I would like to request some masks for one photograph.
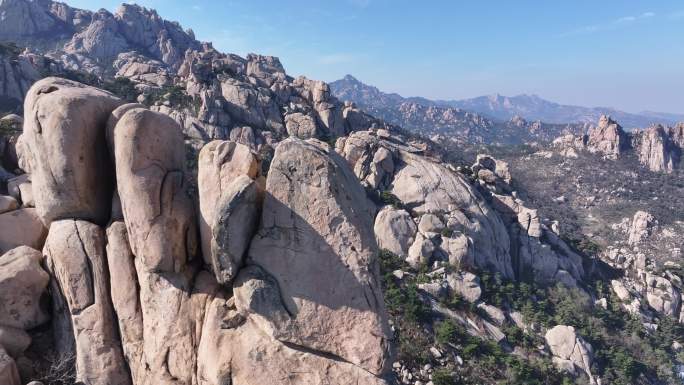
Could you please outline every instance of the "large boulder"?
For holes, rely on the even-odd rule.
[[[42,254],[38,251],[26,246],[21,246],[11,250],[0,256],[0,325],[27,330],[40,325],[49,320],[49,315],[41,304],[41,297],[46,290],[49,282],[49,275],[41,267]]]
[[[0,245],[0,254],[19,246],[28,246],[37,249],[41,249],[44,241],[47,234],[47,230],[37,214],[36,209],[32,208],[25,208],[0,214]]]
[[[54,279],[52,292],[53,298],[54,315],[57,319],[54,330],[57,341],[73,340],[76,357],[76,380],[91,385],[131,385],[131,380],[121,349],[115,315],[110,296],[109,278],[105,253],[105,239],[104,232],[99,226],[85,221],[67,219],[52,222],[44,250],[46,264]]]
[[[110,93],[72,81],[51,77],[36,82],[28,92],[24,105],[25,117],[23,139],[26,143],[31,161],[31,173],[35,203],[38,213],[46,225],[56,219],[77,218],[103,224],[108,220],[112,186],[111,167],[107,154],[105,139],[105,127],[110,113],[123,102]]]
[[[397,255],[405,257],[408,255],[409,248],[413,242],[418,228],[409,213],[402,209],[398,209],[391,206],[387,206],[380,210],[375,219],[374,230],[375,235],[379,248],[388,250]]]
[[[317,130],[316,120],[312,116],[299,112],[293,113],[285,116],[285,125],[289,136],[303,139],[316,138]]]
[[[659,313],[666,316],[678,317],[681,303],[681,295],[679,290],[668,279],[648,273],[646,273],[644,277],[646,296],[647,301],[650,306]]]
[[[196,255],[197,237],[193,206],[186,192],[185,169],[185,152],[182,132],[174,120],[165,115],[140,108],[134,108],[122,115],[114,129],[114,149],[118,192],[133,253],[142,260],[147,269],[154,271],[181,271],[187,260]]]
[[[373,209],[363,189],[346,162],[324,143],[316,140],[305,141],[289,138],[278,145],[268,175],[263,212],[259,231],[252,241],[247,263],[259,266],[276,280],[284,307],[289,318],[288,322],[275,322],[266,315],[259,323],[264,330],[278,340],[304,350],[313,350],[333,355],[375,374],[383,373],[388,362],[388,333],[387,320],[378,276],[377,247],[372,230]]]
[[[447,275],[447,281],[450,290],[470,303],[476,303],[480,298],[482,294],[482,290],[480,286],[480,281],[477,275],[464,271],[462,272],[452,272]]]
[[[589,379],[591,384],[597,384],[590,371],[593,358],[593,350],[590,344],[584,341],[581,337],[576,334],[574,327],[562,325],[557,325],[546,332],[545,337],[546,342],[554,358],[554,362],[561,370],[569,370],[574,375],[576,369],[581,370]]]
[[[658,124],[650,127],[642,133],[640,146],[639,157],[640,162],[648,167],[650,171],[658,172],[662,171],[671,172],[679,165],[679,157],[681,150],[673,141],[664,127]]]
[[[24,174],[17,177],[7,180],[7,188],[9,195],[22,202],[24,207],[32,207],[35,205],[33,197],[32,185],[29,174]]]
[[[200,227],[202,250],[205,263],[211,266],[219,283],[228,284],[236,275],[257,224],[261,189],[255,180],[258,178],[260,165],[256,157],[247,146],[229,141],[211,141],[200,152],[198,164],[198,184],[200,204]]]

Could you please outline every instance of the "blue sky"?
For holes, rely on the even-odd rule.
[[[139,4],[157,9],[164,18],[178,21],[186,28],[193,28],[198,39],[213,42],[218,49],[243,55],[252,52],[279,56],[289,74],[331,81],[350,73],[365,82],[402,95],[446,99],[458,99],[496,93],[507,95],[534,94],[565,104],[614,107],[633,112],[644,110],[684,113],[684,1],[586,0],[547,1],[515,0],[482,1],[334,0],[259,0],[239,1],[217,0],[139,0]],[[121,1],[99,0],[66,0],[72,6],[114,10]]]

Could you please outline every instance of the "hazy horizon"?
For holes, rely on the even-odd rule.
[[[684,53],[684,4],[669,0],[654,4],[644,1],[625,3],[613,0],[602,2],[578,1],[570,4],[524,1],[481,4],[455,4],[451,2],[436,2],[418,7],[406,1],[372,0],[343,0],[331,2],[301,0],[284,3],[264,0],[246,2],[228,1],[219,4],[206,0],[143,0],[134,2],[157,10],[162,17],[180,22],[183,27],[193,29],[199,40],[212,42],[218,50],[244,55],[249,52],[279,56],[288,73],[331,82],[348,74],[385,92],[443,100],[464,99],[487,95],[535,95],[557,103],[590,107],[608,107],[631,112],[652,111],[684,114],[684,69],[681,65]],[[86,9],[105,8],[113,12],[122,1],[102,0],[73,0],[66,3]]]

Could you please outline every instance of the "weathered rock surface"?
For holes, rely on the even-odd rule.
[[[258,178],[260,165],[256,157],[246,145],[228,141],[213,141],[204,146],[199,156],[198,182],[200,205],[200,228],[202,244],[202,251],[205,263],[211,266],[219,283],[228,284],[235,276],[257,225],[260,205],[262,188],[255,179]]]
[[[450,219],[452,232],[464,234],[480,247],[475,248],[474,262],[478,267],[491,268],[506,277],[513,277],[509,251],[509,238],[503,223],[493,210],[485,204],[481,196],[460,176],[440,165],[432,162],[423,157],[406,152],[400,152],[400,158],[403,165],[395,174],[392,184],[392,192],[405,204],[411,206],[417,213],[438,213]]]
[[[576,334],[574,327],[562,325],[558,325],[547,331],[545,338],[547,344],[554,357],[554,361],[560,369],[567,369],[572,368],[572,374],[574,374],[574,368],[581,370],[589,379],[592,384],[596,383],[592,375],[590,370],[593,359],[593,350],[591,346]]]
[[[671,172],[678,167],[680,160],[681,149],[669,134],[675,136],[673,131],[668,132],[662,125],[654,125],[643,132],[640,138],[639,160],[652,171],[657,172]]]
[[[4,253],[14,248],[22,245],[31,247],[35,249],[41,249],[44,241],[47,234],[47,230],[38,216],[35,208],[25,208],[0,214],[0,229],[3,229],[0,233],[0,252]]]
[[[46,225],[56,219],[76,218],[103,224],[108,220],[111,197],[111,171],[105,143],[105,126],[110,113],[123,102],[111,94],[76,82],[58,78],[46,78],[34,84],[29,91],[25,103],[24,138],[30,153],[31,173],[35,203],[38,213]]]
[[[415,236],[415,240],[409,249],[406,261],[415,269],[419,269],[423,266],[427,266],[429,263],[435,249],[434,243],[428,238],[419,233]]]
[[[31,337],[23,329],[0,325],[0,347],[4,348],[11,357],[16,359],[22,355],[24,351],[28,348],[31,342]]]
[[[7,327],[27,330],[43,324],[50,318],[41,302],[41,297],[47,288],[50,277],[40,266],[42,256],[40,252],[27,246],[20,246],[9,251],[0,256],[0,327]]]
[[[646,212],[642,211],[637,211],[634,216],[628,233],[629,237],[627,242],[631,245],[639,244],[643,240],[650,235],[653,223],[655,219],[652,215]]]
[[[644,279],[645,283],[646,298],[650,306],[659,313],[667,316],[678,317],[681,304],[681,295],[679,290],[667,279],[646,272]]]
[[[9,355],[1,345],[0,348],[0,382],[4,385],[22,385],[21,381],[17,367],[15,361]]]
[[[211,261],[212,268],[219,283],[228,284],[236,275],[243,262],[244,255],[257,228],[261,201],[261,192],[257,182],[245,175],[241,175],[234,179],[232,184],[223,193],[212,228]]]
[[[386,316],[379,283],[376,257],[377,247],[372,230],[373,209],[367,200],[365,193],[345,161],[321,142],[287,139],[278,145],[267,179],[265,200],[260,228],[251,245],[248,263],[258,265],[277,281],[284,307],[289,316],[289,321],[280,323],[269,320],[258,325],[278,340],[305,349],[331,354],[377,375],[383,373],[388,362],[388,348]]]
[[[395,208],[391,206],[386,206],[378,212],[375,220],[374,229],[375,235],[379,248],[388,250],[397,255],[407,257],[409,248],[413,243],[417,229],[416,225],[409,213],[404,210]]]
[[[194,210],[186,192],[184,147],[182,134],[177,124],[170,118],[162,114],[138,108],[127,111],[120,119],[114,130],[114,151],[116,163],[117,188],[133,253],[142,260],[149,270],[160,271],[181,271],[187,260],[196,255],[197,239]]]
[[[312,116],[298,112],[285,115],[285,125],[289,136],[303,139],[316,138],[317,128],[316,121]]]
[[[447,275],[447,280],[450,290],[462,297],[467,301],[471,303],[476,303],[480,298],[482,294],[482,290],[480,286],[480,280],[476,275],[468,272],[455,272]]]
[[[604,115],[599,118],[598,126],[589,131],[587,146],[589,151],[599,153],[609,159],[617,159],[629,146],[629,140],[626,134],[620,125],[608,116]]]
[[[53,300],[54,316],[59,319],[57,324],[64,327],[54,329],[57,341],[65,341],[72,340],[76,357],[76,371],[77,381],[94,385],[131,385],[131,379],[126,366],[119,341],[115,315],[110,296],[109,278],[105,252],[105,240],[104,231],[96,225],[85,221],[66,219],[52,222],[44,250],[46,264],[53,278]],[[69,345],[58,345],[60,349],[69,349]]]
[[[314,385],[326,383],[335,384],[357,383],[361,384],[384,385],[384,381],[365,370],[348,362],[343,361],[318,352],[275,340],[264,329],[264,316],[273,321],[285,321],[289,316],[278,296],[277,282],[256,266],[249,266],[241,270],[240,275],[235,282],[236,296],[234,301],[217,295],[208,305],[202,332],[202,338],[198,351],[198,384],[207,385],[230,383],[244,385],[255,385],[266,384],[283,385],[292,383]],[[261,314],[251,313],[249,309],[259,310]]]

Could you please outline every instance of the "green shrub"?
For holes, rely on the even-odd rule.
[[[105,81],[102,88],[116,95],[122,99],[128,102],[136,102],[139,94],[138,90],[135,87],[135,83],[129,79],[124,77],[117,77],[113,80],[109,81]]]
[[[22,48],[17,46],[14,42],[2,42],[4,43],[0,43],[0,55],[9,57],[11,61],[12,60],[16,60],[21,53],[23,49]]]
[[[439,368],[434,370],[432,374],[432,381],[434,385],[455,385],[457,384],[455,380],[451,370],[444,368]]]
[[[0,137],[8,137],[21,133],[21,127],[14,126],[16,125],[11,122],[6,120],[4,121],[0,121]]]
[[[402,204],[401,200],[389,191],[383,191],[380,195],[380,201],[387,205],[391,205],[396,208],[402,208]]]
[[[445,346],[453,341],[457,335],[459,328],[453,320],[449,319],[445,319],[437,324],[435,331],[435,339],[438,344]]]

